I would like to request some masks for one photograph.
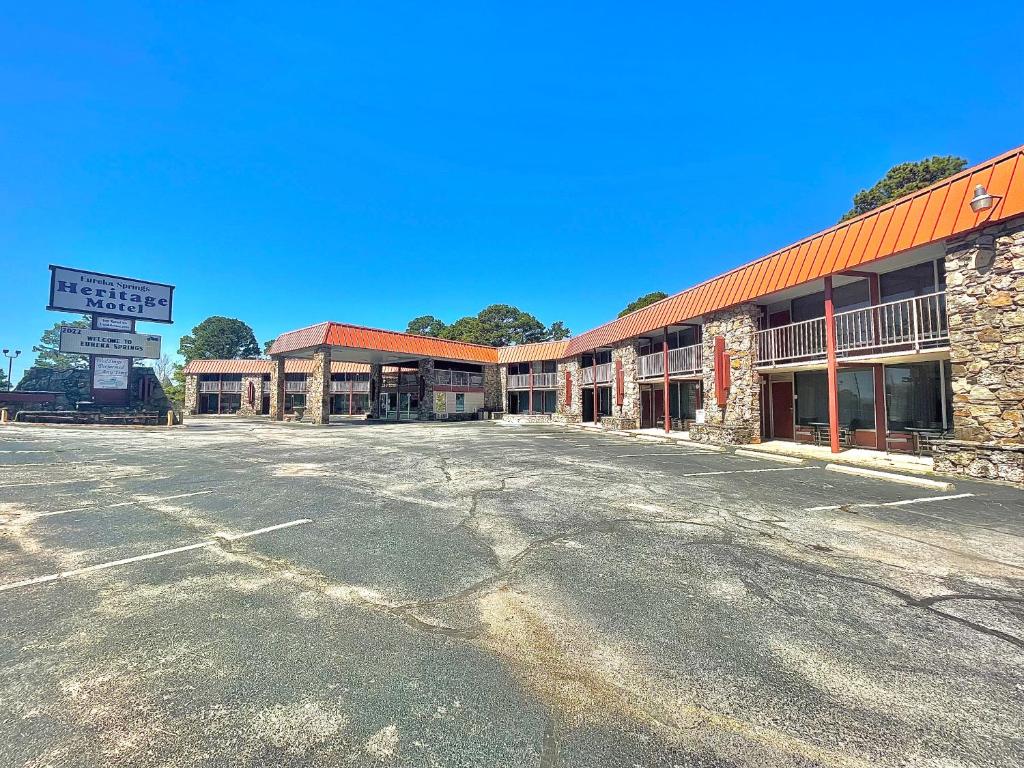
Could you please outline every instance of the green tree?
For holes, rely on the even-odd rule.
[[[558,341],[571,337],[571,331],[566,327],[562,321],[556,321],[547,329],[547,335],[550,341]]]
[[[661,291],[655,291],[640,297],[626,306],[618,315],[620,318],[632,312],[647,306],[668,297],[667,294]]]
[[[263,355],[268,357],[271,348],[273,344],[276,340],[276,338],[264,342],[263,347]]]
[[[3,369],[0,372],[0,390],[8,390],[10,386],[7,376],[6,367],[7,362],[6,358],[2,358],[3,363],[5,364]]]
[[[854,195],[853,206],[839,221],[844,221],[870,211],[888,202],[899,198],[921,189],[961,171],[967,166],[967,161],[959,156],[934,156],[920,161],[903,163],[892,167],[875,185]]]
[[[431,315],[425,315],[413,319],[408,323],[406,333],[435,337],[440,337],[447,326],[444,322]]]
[[[196,359],[216,359],[259,358],[261,350],[251,327],[240,320],[218,316],[211,316],[193,328],[190,334],[181,337],[178,352],[184,359],[186,364]]]
[[[175,410],[180,410],[183,406],[184,402],[185,384],[183,370],[183,366],[179,364],[174,364],[171,371],[169,379],[165,381],[160,382],[165,394]]]
[[[33,346],[31,350],[37,354],[34,365],[38,367],[58,369],[83,369],[88,367],[88,357],[84,355],[60,353],[59,349],[60,329],[62,325],[84,328],[90,328],[92,324],[91,318],[86,315],[81,318],[70,322],[62,321],[58,322],[43,332],[39,344]]]

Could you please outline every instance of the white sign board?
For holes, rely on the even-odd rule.
[[[700,424],[705,424],[705,409],[695,409],[695,423]]]
[[[160,355],[160,336],[112,331],[96,330],[70,326],[61,326],[60,332],[59,351],[63,353],[96,354],[124,357],[158,359]]]
[[[51,265],[51,280],[49,304],[46,309],[79,313],[94,313],[154,322],[171,323],[174,286]]]
[[[127,318],[98,316],[95,319],[95,324],[97,329],[105,330],[128,331],[133,331],[133,322]]]
[[[124,390],[128,389],[129,369],[130,362],[129,358],[94,356],[93,383],[93,389]]]

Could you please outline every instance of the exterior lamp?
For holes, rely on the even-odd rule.
[[[984,185],[979,184],[975,188],[973,197],[970,202],[970,206],[973,212],[977,213],[991,208],[996,200],[1001,200],[1003,196],[992,195],[987,191]]]
[[[7,389],[9,392],[12,387],[12,383],[11,379],[13,360],[20,356],[21,352],[20,350],[15,350],[12,355],[10,349],[3,349],[2,353],[8,360]]]

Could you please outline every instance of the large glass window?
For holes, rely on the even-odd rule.
[[[833,291],[833,298],[834,310],[838,312],[866,307],[870,305],[869,289],[867,280],[859,280],[852,283],[836,286]],[[825,313],[824,301],[826,296],[823,291],[814,294],[793,299],[791,305],[791,312],[792,322],[798,322],[823,317]]]
[[[611,387],[598,387],[599,399],[599,414],[605,416],[610,416],[612,413],[612,391]]]
[[[549,360],[540,363],[540,372],[547,373],[553,373],[557,372],[557,362],[553,360]]]
[[[874,398],[874,376],[871,368],[861,370],[841,370],[838,374],[838,389],[840,425],[853,429],[875,429]]]
[[[796,424],[801,425],[808,425],[814,423],[824,424],[828,422],[828,403],[827,374],[823,372],[798,372],[794,376],[796,399]]]
[[[934,262],[928,262],[912,266],[881,275],[880,279],[881,299],[883,303],[929,294],[936,291],[936,272]]]
[[[948,360],[915,364],[885,366],[886,397],[889,429],[895,431],[908,428],[931,429],[948,429],[950,425],[950,416],[952,409],[952,396],[950,383],[950,368]]]
[[[465,393],[455,393],[455,413],[465,413]]]

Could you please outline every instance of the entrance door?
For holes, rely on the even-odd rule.
[[[584,388],[582,391],[582,422],[594,422],[594,390],[591,388]]]
[[[794,433],[793,386],[792,382],[786,381],[776,381],[771,383],[772,419],[773,437],[780,439],[793,439]]]
[[[653,401],[653,388],[645,386],[641,388],[641,428],[650,428],[654,426]]]

